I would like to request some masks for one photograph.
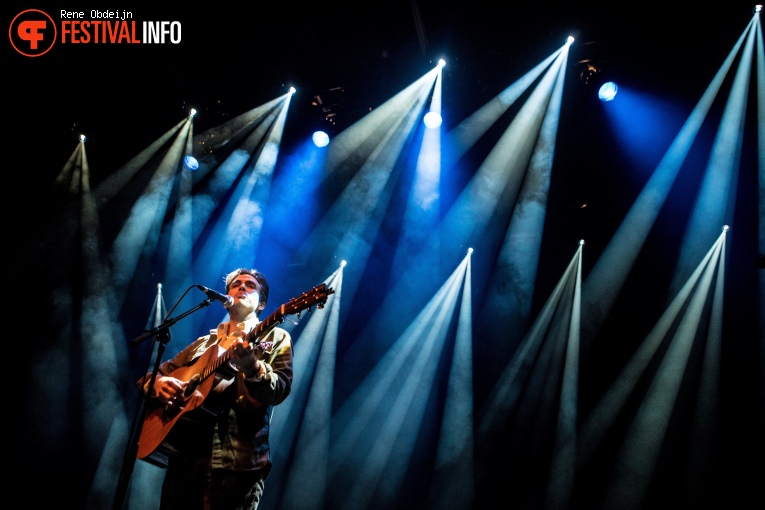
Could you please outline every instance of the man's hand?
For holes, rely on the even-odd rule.
[[[172,405],[176,406],[182,403],[184,398],[184,390],[189,383],[170,376],[156,376],[154,389],[156,397],[162,402],[167,405]]]
[[[257,348],[251,345],[244,339],[239,338],[235,342],[231,347],[232,351],[231,362],[236,368],[244,373],[248,378],[262,375],[264,371],[263,363],[259,361],[255,351],[260,352]]]

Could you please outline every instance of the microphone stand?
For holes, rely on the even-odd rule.
[[[137,457],[138,443],[147,411],[146,403],[152,392],[159,367],[166,345],[170,339],[170,333],[169,328],[182,319],[200,309],[208,306],[213,302],[213,298],[208,298],[198,305],[175,318],[168,318],[161,324],[143,333],[130,342],[136,344],[140,343],[153,336],[158,344],[154,366],[150,378],[148,387],[143,398],[139,399],[140,413],[137,408],[130,436],[123,461],[123,464],[112,508],[116,510],[123,508],[125,498]]]

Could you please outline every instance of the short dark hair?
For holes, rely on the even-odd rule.
[[[228,293],[231,284],[236,277],[243,274],[252,276],[259,284],[259,297],[260,301],[263,305],[267,304],[269,292],[269,285],[265,276],[255,269],[239,268],[227,274],[224,279],[226,292]],[[261,309],[257,309],[256,316],[260,316]]]

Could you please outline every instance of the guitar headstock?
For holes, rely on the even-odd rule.
[[[283,314],[295,314],[299,315],[301,312],[314,306],[321,309],[326,303],[328,296],[334,293],[334,288],[327,287],[326,283],[322,283],[297,297],[293,298],[289,301],[280,307]]]
[[[327,287],[325,283],[322,284],[281,305],[272,313],[267,317],[259,322],[247,336],[248,340],[252,343],[259,343],[261,337],[267,333],[278,324],[283,323],[287,315],[292,315],[297,314],[299,318],[301,312],[314,306],[319,308],[323,308],[326,302],[328,296],[334,293],[334,289]]]

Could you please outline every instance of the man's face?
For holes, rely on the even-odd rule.
[[[245,273],[236,277],[231,283],[229,287],[228,294],[235,299],[235,303],[238,302],[255,310],[262,307],[259,300],[260,285],[254,277]]]

